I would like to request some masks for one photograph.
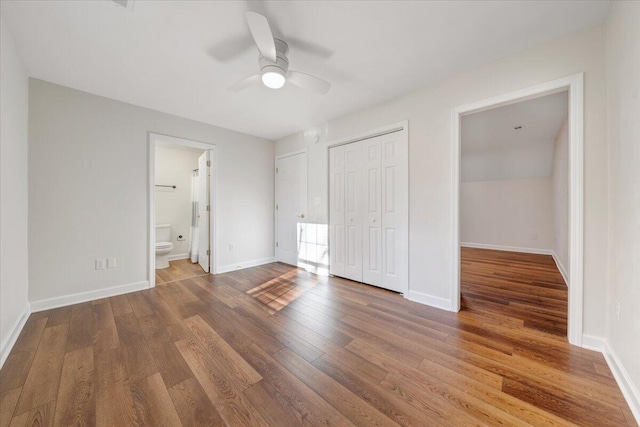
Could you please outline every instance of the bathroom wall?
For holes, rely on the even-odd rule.
[[[198,158],[204,151],[187,147],[161,147],[157,146],[155,152],[155,183],[161,185],[175,185],[177,188],[155,187],[155,224],[171,223],[171,241],[174,246],[169,255],[169,260],[183,259],[188,257],[190,241],[191,214],[191,187],[193,170],[198,168]],[[178,235],[183,235],[186,240],[182,241],[177,240]]]
[[[149,132],[189,139],[215,145],[217,160],[217,212],[218,216],[217,259],[219,267],[272,260],[274,255],[274,145],[272,141],[147,109],[31,78],[29,84],[29,297],[32,307],[40,308],[86,299],[98,298],[108,292],[142,289],[148,286],[149,244]],[[117,268],[96,270],[94,266],[95,258],[117,257]]]

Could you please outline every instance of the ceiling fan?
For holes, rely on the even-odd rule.
[[[323,95],[327,93],[331,86],[329,82],[308,74],[288,69],[289,63],[287,56],[289,48],[285,41],[273,37],[269,24],[266,17],[255,12],[247,11],[245,14],[250,31],[260,54],[258,62],[261,71],[230,86],[228,90],[237,92],[261,81],[266,86],[273,89],[279,89],[287,82],[304,89]]]

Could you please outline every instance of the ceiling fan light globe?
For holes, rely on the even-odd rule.
[[[284,86],[286,80],[284,75],[280,73],[272,71],[267,71],[262,74],[262,80],[264,85],[269,88],[274,89],[278,89]]]

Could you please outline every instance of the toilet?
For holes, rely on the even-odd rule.
[[[156,256],[155,269],[164,269],[169,267],[169,262],[168,257],[173,248],[173,245],[171,241],[171,224],[157,224],[155,227],[155,250]]]

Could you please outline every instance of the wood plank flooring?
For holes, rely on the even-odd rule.
[[[336,425],[340,426],[563,425],[619,426],[636,424],[601,354],[569,346],[562,334],[562,287],[547,260],[472,250],[463,250],[463,312],[449,313],[411,302],[394,293],[341,279],[319,277],[279,263],[213,276],[198,276],[123,296],[32,314],[0,374],[0,425],[197,426],[253,426]]]
[[[163,269],[158,269],[155,271],[156,285],[173,282],[174,281],[187,279],[208,274],[202,268],[199,264],[193,263],[188,259],[169,261],[169,268]]]

